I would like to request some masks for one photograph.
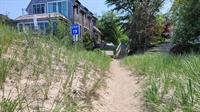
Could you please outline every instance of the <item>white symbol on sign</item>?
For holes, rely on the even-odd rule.
[[[73,30],[73,34],[77,34],[78,31],[77,30]]]

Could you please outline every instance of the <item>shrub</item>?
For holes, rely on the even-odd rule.
[[[69,36],[70,34],[70,25],[69,27],[68,23],[65,22],[60,20],[56,20],[58,21],[57,24],[56,28],[54,32],[54,34],[57,38],[62,39],[66,37],[71,37]]]
[[[173,40],[176,43],[187,43],[196,39],[197,39],[200,34],[200,22],[199,17],[200,13],[199,9],[200,5],[200,1],[198,0],[175,0],[172,9],[172,18],[174,22]]]
[[[0,14],[0,24],[6,24],[4,25],[14,26],[15,27],[16,26],[16,22],[15,21],[11,19],[7,16]]]
[[[191,53],[191,52],[195,53],[199,53],[200,51],[200,45],[198,44],[191,44],[187,43],[189,44],[178,44],[174,46],[174,47],[170,49],[170,53],[174,54],[178,54]]]
[[[91,38],[89,33],[87,31],[85,34],[84,32],[83,39],[83,44],[85,49],[88,50],[93,50],[94,46],[94,40]]]

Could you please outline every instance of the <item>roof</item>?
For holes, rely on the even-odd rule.
[[[75,0],[73,1],[77,4],[73,5],[75,6],[79,5],[77,6],[81,7],[81,10],[88,14],[90,16],[94,18],[95,19],[97,19],[91,11],[87,9],[88,8],[81,4],[82,3],[78,0]],[[36,2],[37,4],[37,2],[42,3],[43,2],[54,1],[52,0],[31,0],[28,5],[26,9],[27,12],[28,10],[28,8],[31,4]]]
[[[29,6],[33,4],[34,3],[45,3],[50,0],[31,0],[26,8],[26,11],[28,11]]]
[[[84,12],[93,17],[93,13],[89,10],[88,9],[88,8],[81,4],[82,3],[78,0],[75,0],[76,3],[78,3],[76,4],[80,6],[81,10],[86,11]]]
[[[102,34],[102,32],[95,26],[93,26],[93,29],[99,33]]]
[[[64,19],[64,20],[68,20],[66,17],[59,13],[45,13],[43,14],[38,14],[30,15],[20,16],[15,19],[16,21],[25,20],[30,20],[35,18],[40,19],[49,18],[49,17],[53,18],[51,17],[55,18],[58,17]]]

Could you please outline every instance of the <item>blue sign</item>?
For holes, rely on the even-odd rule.
[[[73,36],[79,35],[80,31],[80,27],[79,24],[72,24],[71,27],[71,32]]]

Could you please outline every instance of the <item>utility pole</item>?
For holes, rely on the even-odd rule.
[[[8,16],[10,13],[7,11],[5,11],[5,15]]]
[[[23,7],[22,9],[22,16],[24,16],[25,15],[25,11]]]

